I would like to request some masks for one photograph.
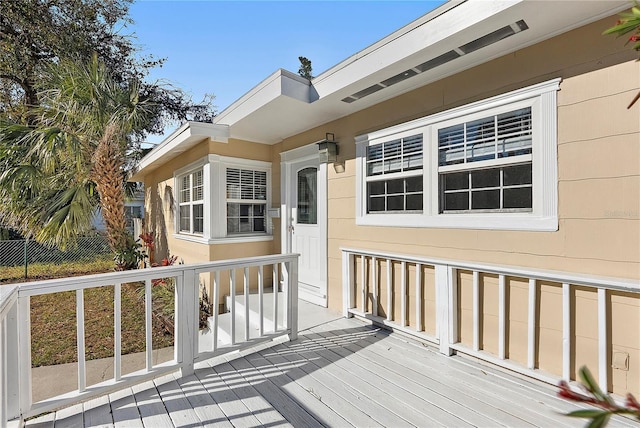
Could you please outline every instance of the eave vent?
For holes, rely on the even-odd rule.
[[[524,20],[520,20],[512,24],[505,26],[452,50],[442,54],[414,67],[369,87],[355,93],[343,99],[342,102],[351,103],[379,91],[380,90],[415,76],[420,73],[430,70],[462,56],[498,42],[513,35],[528,29],[529,28]]]

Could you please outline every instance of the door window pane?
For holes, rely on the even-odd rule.
[[[297,222],[299,224],[317,224],[317,169],[312,167],[299,171],[297,175],[297,211],[298,215]]]

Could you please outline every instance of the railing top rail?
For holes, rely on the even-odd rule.
[[[260,256],[238,259],[232,259],[198,263],[115,272],[47,280],[14,284],[20,296],[30,296],[82,289],[115,284],[142,281],[149,279],[155,279],[173,277],[180,275],[185,271],[194,269],[195,273],[213,272],[223,270],[257,266],[285,262],[293,262],[297,260],[299,254],[276,254],[274,255]]]
[[[531,278],[544,281],[568,283],[575,285],[595,287],[636,293],[640,293],[640,280],[636,280],[624,278],[583,275],[560,271],[545,270],[530,268],[516,268],[490,264],[459,261],[385,252],[381,251],[340,247],[342,252],[381,258],[425,264],[438,265],[445,265],[461,269],[478,271],[495,274],[502,274],[510,276]]]
[[[9,284],[5,285],[0,285],[0,320],[4,319],[11,308],[13,304],[17,299],[18,295],[18,286],[14,284]]]

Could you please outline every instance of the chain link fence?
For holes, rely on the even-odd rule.
[[[97,235],[92,237],[83,237],[78,239],[78,245],[65,251],[54,248],[49,248],[31,240],[0,240],[0,281],[31,277],[40,278],[52,277],[57,272],[65,273],[70,275],[76,273],[91,273],[105,269],[113,266],[113,255],[104,236]]]

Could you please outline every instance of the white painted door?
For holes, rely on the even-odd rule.
[[[324,306],[327,306],[326,271],[326,165],[319,165],[317,154],[311,157],[307,156],[302,159],[287,163],[288,196],[287,201],[289,218],[288,237],[291,252],[300,254],[298,274],[299,280],[299,295],[301,299]]]

